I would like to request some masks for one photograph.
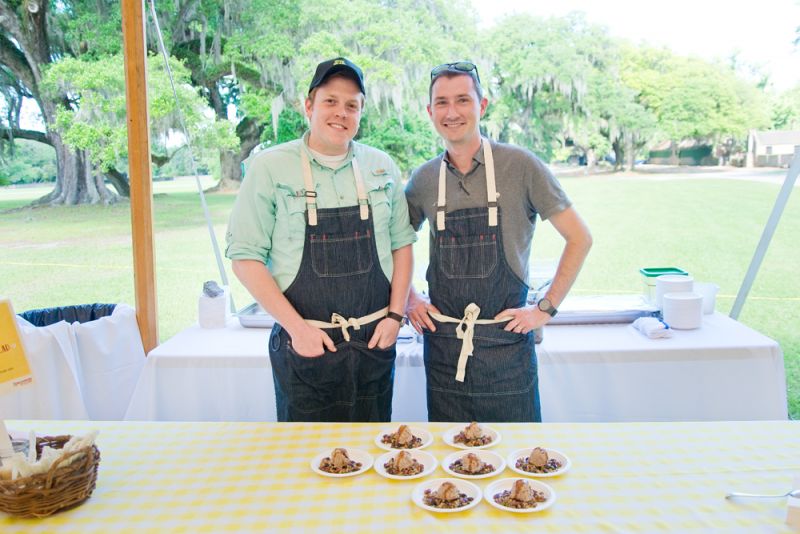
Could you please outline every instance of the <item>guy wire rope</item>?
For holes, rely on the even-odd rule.
[[[165,67],[171,87],[177,110],[177,114],[183,134],[186,139],[192,173],[195,179],[210,237],[218,269],[223,286],[228,286],[230,298],[230,308],[232,313],[237,313],[230,289],[227,275],[224,266],[205,197],[198,173],[192,139],[187,129],[176,91],[173,75],[169,64],[168,57],[164,44],[163,37],[156,12],[154,0],[149,0],[151,14],[158,42],[158,46],[163,58]]]

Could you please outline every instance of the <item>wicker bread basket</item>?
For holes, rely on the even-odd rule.
[[[88,499],[95,487],[100,456],[98,448],[93,445],[64,455],[55,462],[47,472],[12,480],[0,480],[0,511],[22,517],[44,517],[79,504]],[[56,449],[62,448],[70,440],[70,435],[37,438],[37,456],[41,456],[42,449],[46,446]],[[66,466],[62,466],[64,460],[77,455],[81,456]]]

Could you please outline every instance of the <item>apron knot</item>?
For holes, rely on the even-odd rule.
[[[350,341],[350,336],[348,330],[351,326],[355,330],[360,330],[360,324],[357,318],[349,318],[347,319],[337,313],[333,313],[331,317],[331,324],[335,327],[340,327],[342,331],[345,341]]]
[[[480,312],[480,307],[474,303],[470,303],[465,309],[463,317],[456,327],[456,332],[457,338],[462,340],[462,346],[457,365],[456,381],[460,382],[464,382],[465,376],[465,371],[468,357],[472,356],[474,349],[473,338],[475,324],[478,319]]]

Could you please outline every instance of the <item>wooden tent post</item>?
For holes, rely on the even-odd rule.
[[[146,354],[158,345],[157,311],[153,230],[152,189],[150,158],[149,121],[146,74],[146,46],[144,8],[144,0],[122,0],[122,23],[124,47],[127,113],[128,146],[134,276],[137,321],[139,326]]]

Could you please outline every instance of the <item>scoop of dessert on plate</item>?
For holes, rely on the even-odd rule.
[[[388,429],[382,430],[376,438],[375,442],[377,446],[386,450],[399,449],[418,449],[426,447],[432,442],[432,434],[423,428],[411,427],[405,424],[401,424],[395,431]]]
[[[339,447],[333,449],[331,453],[324,452],[317,455],[311,462],[312,469],[319,474],[326,476],[341,477],[356,475],[368,470],[372,465],[372,456],[363,451],[355,449],[348,449]]]
[[[505,467],[505,461],[502,456],[494,452],[487,450],[476,450],[472,452],[456,452],[451,454],[444,459],[442,463],[443,469],[448,473],[460,478],[487,478],[499,474]]]
[[[500,434],[495,430],[487,426],[473,422],[465,427],[454,427],[445,432],[443,436],[444,441],[450,445],[458,448],[467,449],[477,449],[486,448],[497,444],[500,440]]]
[[[419,506],[425,509],[437,512],[449,512],[462,511],[476,506],[480,500],[481,496],[480,488],[474,484],[463,480],[451,479],[438,479],[425,482],[417,486],[412,494],[412,499]]]
[[[567,456],[555,449],[548,449],[541,447],[537,447],[533,449],[521,449],[516,451],[509,455],[508,464],[515,472],[525,475],[537,477],[547,477],[556,476],[564,473],[569,470],[571,463]]]
[[[389,479],[402,480],[406,480],[420,478],[427,476],[434,472],[438,464],[436,458],[431,454],[421,450],[402,450],[398,451],[390,451],[378,457],[375,463],[374,468],[377,473]]]
[[[541,511],[551,506],[555,501],[555,493],[549,486],[537,481],[521,479],[502,479],[491,484],[487,487],[485,495],[487,502],[496,508],[514,512],[524,512]]]

